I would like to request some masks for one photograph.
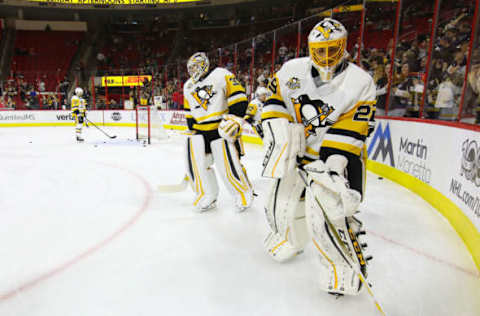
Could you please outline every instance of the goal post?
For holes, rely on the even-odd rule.
[[[161,118],[159,111],[156,106],[137,106],[135,112],[136,110],[136,140],[144,140],[150,144],[152,143],[152,140],[164,140],[169,138],[163,126]]]

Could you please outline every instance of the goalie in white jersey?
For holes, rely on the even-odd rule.
[[[223,68],[209,69],[209,61],[205,53],[199,52],[190,57],[187,66],[188,72],[191,77],[184,85],[184,105],[188,127],[193,134],[187,138],[186,151],[186,166],[191,185],[195,193],[194,206],[201,212],[215,207],[218,194],[218,187],[215,173],[212,167],[213,163],[217,172],[230,192],[234,196],[237,209],[241,212],[250,206],[253,198],[253,191],[245,170],[240,161],[240,153],[244,150],[240,139],[244,117],[248,104],[245,90],[232,73]]]
[[[84,140],[82,137],[82,128],[85,123],[86,113],[86,101],[82,98],[83,94],[83,88],[77,87],[74,92],[75,94],[71,99],[71,108],[73,117],[75,121],[75,128],[76,138],[77,142],[83,142]]]
[[[318,276],[321,288],[332,294],[341,295],[358,295],[362,285],[357,270],[366,277],[366,264],[369,258],[365,258],[363,252],[367,244],[361,244],[357,237],[364,233],[361,222],[354,218],[364,194],[366,150],[364,141],[373,129],[375,108],[375,85],[369,74],[354,64],[347,61],[348,54],[346,50],[347,32],[344,26],[336,20],[326,18],[315,26],[308,36],[309,57],[294,59],[285,63],[275,75],[269,87],[272,93],[263,109],[262,118],[265,154],[263,176],[276,179],[267,202],[266,213],[271,231],[265,241],[266,250],[277,261],[289,260],[302,251],[307,240],[312,240],[319,259],[320,272]]]

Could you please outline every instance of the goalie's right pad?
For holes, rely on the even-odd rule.
[[[195,135],[187,137],[185,150],[186,162],[186,168],[187,174],[190,180],[191,187],[195,194],[195,198],[193,204],[198,212],[202,212],[210,209],[214,207],[218,194],[218,186],[214,170],[210,167],[213,163],[212,155],[205,152],[205,138],[201,135]]]
[[[263,164],[262,176],[273,178],[282,178],[290,171],[295,169],[297,164],[297,156],[302,157],[305,151],[305,141],[304,126],[300,124],[289,123],[287,119],[283,118],[275,118],[263,122],[262,125],[264,133],[264,140],[263,138],[265,152]]]
[[[309,240],[305,220],[305,203],[302,194],[305,189],[305,184],[296,171],[292,170],[288,175],[281,179],[275,179],[265,209],[265,214],[271,231],[269,233],[264,242],[267,253],[276,261],[283,262],[292,258],[302,251],[306,242]]]

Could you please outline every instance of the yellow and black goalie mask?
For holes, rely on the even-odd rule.
[[[317,24],[310,33],[308,39],[309,53],[313,66],[319,71],[322,81],[327,82],[333,79],[333,75],[336,68],[345,57],[346,53],[347,32],[344,26],[339,22],[330,18],[326,18]]]

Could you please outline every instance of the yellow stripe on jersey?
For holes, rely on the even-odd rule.
[[[371,119],[374,112],[376,101],[358,101],[351,110],[341,115],[335,123],[329,128],[339,131],[352,132],[352,134],[356,134],[367,137],[368,133],[368,124]],[[322,142],[322,147],[329,147],[348,152],[358,156],[361,154],[364,141],[341,134],[333,135],[329,136],[327,131],[326,139]],[[329,139],[327,137],[336,138],[335,140]]]
[[[275,118],[285,118],[289,120],[289,122],[293,122],[294,120],[292,116],[285,110],[285,112],[275,111],[263,111],[261,116],[261,120],[263,120]]]
[[[243,92],[245,95],[245,90],[243,86],[241,84],[235,77],[233,74],[231,75],[227,75],[225,76],[226,86],[226,98],[228,98],[237,92]]]
[[[214,123],[200,124],[193,124],[193,129],[201,131],[210,131],[218,129],[218,126],[221,124],[218,122]]]
[[[208,115],[196,118],[197,123],[198,122],[202,122],[206,120],[215,116],[222,116],[224,114],[228,112],[228,110],[225,110],[223,111],[212,113]],[[221,119],[221,117],[217,118],[215,119]]]
[[[339,142],[326,140],[322,142],[322,147],[327,147],[337,149],[351,153],[355,155],[359,156],[362,150],[362,148],[360,148],[354,145],[341,142]]]
[[[318,156],[319,154],[319,152],[318,152],[312,148],[307,146],[306,149],[306,153],[307,153],[314,156]]]
[[[361,135],[366,136],[368,135],[368,123],[374,111],[373,111],[376,101],[358,101],[355,105],[351,110],[341,115],[335,123],[331,127],[333,128],[342,129],[355,132]]]
[[[248,100],[246,94],[243,92],[236,92],[236,93],[228,98],[228,106],[230,107],[241,102],[248,102]]]
[[[280,87],[277,75],[275,74],[268,86],[268,88],[271,92],[272,93],[268,99],[275,99],[279,101],[283,102],[283,99],[281,95]]]
[[[273,118],[280,118],[278,117],[287,118],[290,122],[294,122],[293,116],[289,113],[281,95],[280,88],[277,75],[275,74],[268,87],[272,94],[268,97],[265,103],[261,117],[262,120]]]
[[[194,117],[190,114],[187,114],[191,112],[187,112],[186,116],[185,114],[186,118],[192,118]]]
[[[184,109],[189,110],[190,108],[190,106],[186,97],[184,97]]]

